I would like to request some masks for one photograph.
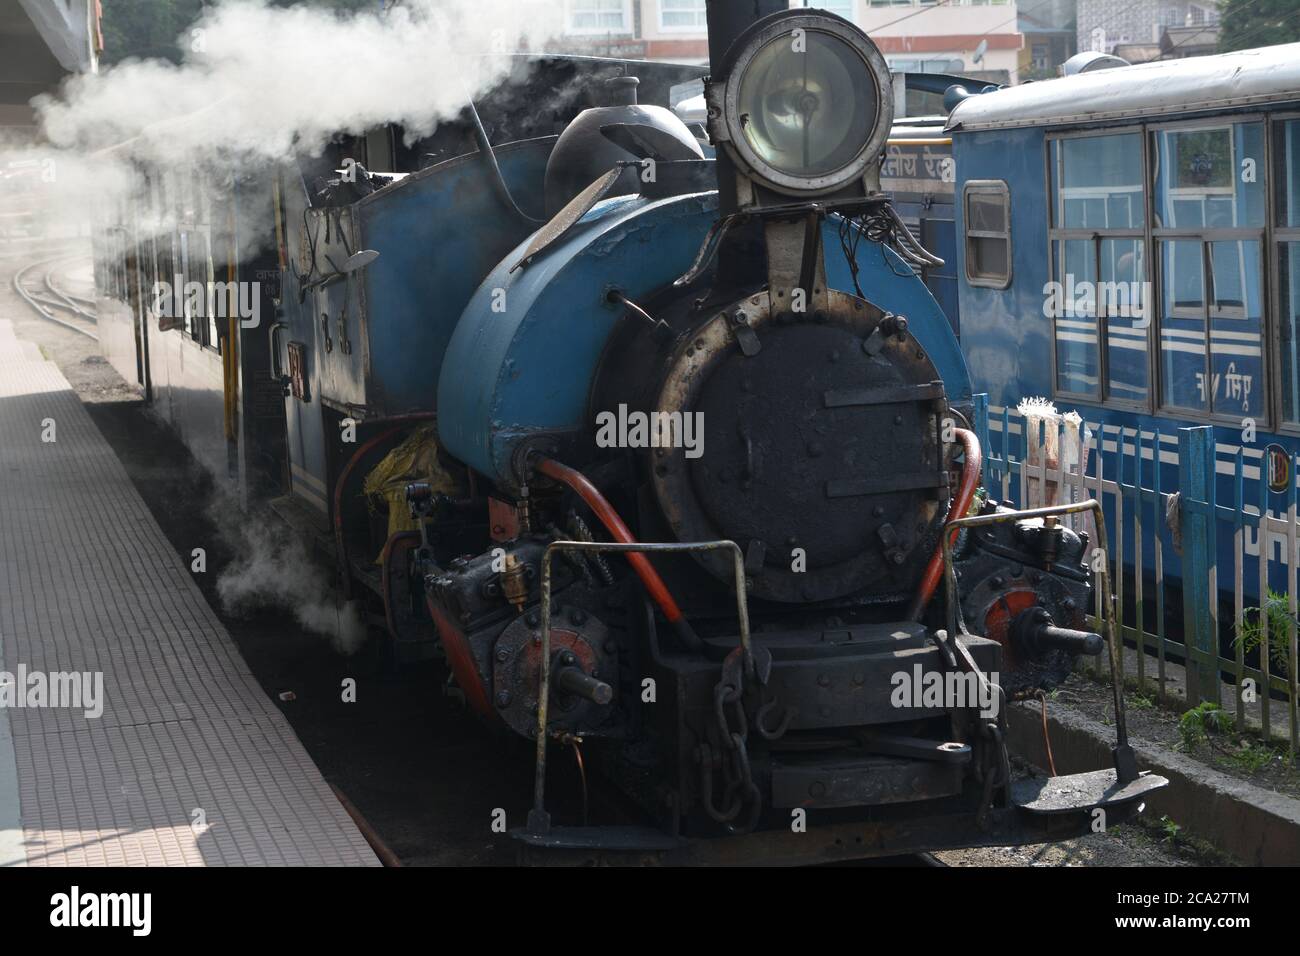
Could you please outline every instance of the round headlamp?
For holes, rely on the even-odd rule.
[[[794,195],[813,195],[831,192],[862,176],[867,166],[878,159],[892,124],[893,104],[887,64],[871,40],[852,24],[832,14],[791,11],[763,19],[741,34],[728,52],[720,97],[715,98],[717,115],[711,117],[714,139],[725,144],[738,164],[755,179],[777,191]]]

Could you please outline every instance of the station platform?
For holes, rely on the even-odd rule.
[[[190,575],[188,559],[176,553],[58,367],[0,319],[0,686],[0,739],[0,865],[378,865],[378,861],[284,717],[262,689]],[[54,673],[77,674],[86,693],[78,706],[51,706],[73,699],[70,680],[52,678]],[[41,707],[40,678],[50,678]]]

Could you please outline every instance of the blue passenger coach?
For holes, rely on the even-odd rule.
[[[1268,498],[1271,512],[1284,514],[1300,437],[1300,180],[1300,43],[1214,56],[1112,68],[966,97],[949,114],[956,173],[961,338],[975,391],[987,391],[994,418],[1029,395],[1046,397],[1104,427],[1105,452],[1111,452],[1122,428],[1128,456],[1136,428],[1143,434],[1144,486],[1151,487],[1152,435],[1160,430],[1161,488],[1177,490],[1177,428],[1195,425],[1214,426],[1220,502],[1234,501],[1235,456],[1242,450],[1246,503]],[[1220,567],[1232,569],[1231,535],[1220,535]],[[1261,463],[1267,455],[1272,491],[1259,489]]]

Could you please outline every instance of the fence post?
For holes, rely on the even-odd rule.
[[[1212,569],[1217,557],[1216,522],[1215,514],[1216,450],[1213,428],[1209,426],[1179,428],[1179,468],[1180,502],[1179,517],[1182,547],[1183,628],[1186,649],[1187,703],[1192,707],[1204,701],[1221,702],[1218,675],[1218,634],[1214,624],[1218,587],[1211,589]]]
[[[981,446],[982,454],[982,468],[981,481],[986,490],[989,486],[989,479],[990,461],[993,454],[989,437],[989,397],[987,393],[978,393],[973,396],[973,428]],[[1002,444],[1006,446],[1006,439],[1004,434]]]

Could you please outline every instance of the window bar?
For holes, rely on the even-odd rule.
[[[1202,280],[1201,292],[1204,339],[1204,353],[1203,358],[1204,366],[1203,393],[1205,414],[1210,417],[1214,416],[1215,392],[1212,376],[1211,343],[1212,338],[1210,312],[1212,276],[1212,268],[1209,260],[1210,252],[1208,243],[1203,238],[1200,242],[1201,256]],[[1210,482],[1214,481],[1217,470],[1211,469]]]
[[[1093,264],[1093,318],[1097,340],[1097,365],[1098,379],[1096,394],[1099,401],[1106,404],[1110,398],[1108,312],[1102,301],[1101,291],[1101,241],[1100,234],[1094,233],[1091,239]]]

